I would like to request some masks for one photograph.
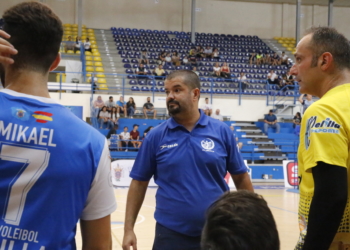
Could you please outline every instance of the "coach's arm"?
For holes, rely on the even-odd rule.
[[[343,216],[347,201],[348,191],[347,168],[333,165],[322,162],[318,162],[316,166],[312,168],[312,173],[314,180],[314,195],[311,202],[306,236],[303,248],[303,250],[328,250],[336,234]]]
[[[238,191],[239,190],[243,190],[241,189],[247,190],[253,192],[255,192],[254,191],[250,177],[248,173],[247,172],[245,173],[236,175],[232,175],[232,178],[235,185]]]
[[[83,242],[82,250],[112,250],[111,228],[110,215],[107,216],[99,219],[93,220],[81,220],[80,223],[82,238],[82,244]]]

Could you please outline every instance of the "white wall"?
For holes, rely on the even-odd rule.
[[[260,97],[256,96],[252,97],[242,97],[242,102],[240,106],[237,97],[221,97],[215,96],[213,100],[213,113],[216,109],[220,109],[222,115],[231,116],[231,120],[236,121],[257,121],[258,119],[262,119],[264,114],[268,113],[268,110],[272,108],[271,106],[266,106],[266,97]],[[90,94],[76,94],[62,93],[60,100],[59,93],[50,93],[51,97],[59,102],[60,104],[70,106],[83,106],[83,118],[90,117]],[[158,108],[166,108],[165,95],[156,95],[153,104]],[[133,97],[137,107],[142,107],[146,100],[147,96],[133,95]],[[204,99],[211,96],[208,96],[201,95],[199,106],[200,108],[205,103]],[[110,95],[101,94],[101,96],[104,101],[108,100]],[[115,101],[119,100],[119,96],[115,95],[112,95]],[[125,95],[124,99],[128,101],[129,95]],[[99,94],[94,94],[94,100],[96,99]],[[295,112],[299,111],[299,107],[293,111]]]

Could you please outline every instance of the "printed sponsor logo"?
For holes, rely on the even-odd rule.
[[[214,149],[215,145],[214,141],[211,139],[207,138],[201,141],[201,145],[203,149],[203,151],[211,152],[215,152],[211,149]]]
[[[168,145],[165,144],[161,146],[160,145],[160,150],[164,149],[165,148],[173,148],[178,146],[178,144],[176,143]]]

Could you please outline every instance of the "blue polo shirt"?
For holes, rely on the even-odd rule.
[[[269,122],[273,122],[277,120],[277,118],[274,114],[270,115],[271,114],[266,114],[264,119],[268,121]]]
[[[116,103],[118,106],[122,107],[127,104],[126,103],[125,101],[121,102],[119,99]]]
[[[246,173],[247,169],[237,148],[234,134],[225,123],[207,116],[200,110],[201,116],[191,133],[172,118],[152,129],[147,135],[136,158],[130,177],[140,181],[149,181],[153,175],[155,182],[158,186],[156,197],[156,205],[155,218],[158,223],[170,229],[189,236],[199,236],[204,225],[206,209],[225,192],[230,190],[224,179],[227,171],[234,175]]]

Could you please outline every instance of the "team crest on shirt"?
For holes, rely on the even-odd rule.
[[[214,149],[215,145],[214,141],[211,139],[207,138],[201,141],[201,145],[203,149],[201,150],[209,152],[215,152],[211,149]]]
[[[311,116],[307,121],[305,136],[305,148],[308,149],[310,145],[310,139],[311,133],[325,133],[338,134],[340,133],[339,128],[340,130],[341,125],[334,121],[330,118],[329,117],[319,122],[317,122],[317,116]]]
[[[14,107],[12,107],[11,110],[12,116],[18,119],[23,121],[27,121],[30,117],[30,115],[28,111],[22,108]]]

